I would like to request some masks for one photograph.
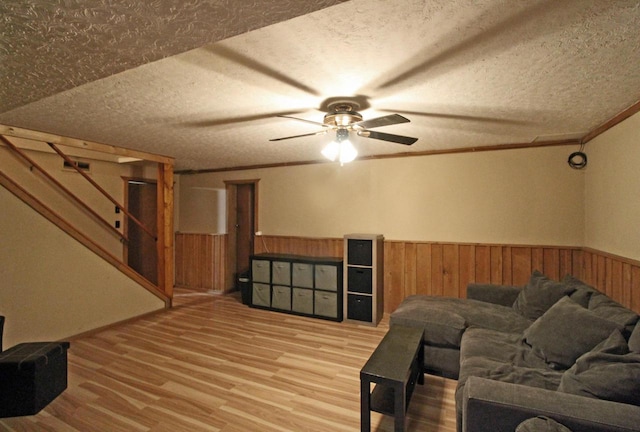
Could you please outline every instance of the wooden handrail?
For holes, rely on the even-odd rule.
[[[141,229],[155,240],[157,240],[157,234],[148,229],[141,221],[134,216],[122,205],[116,200],[105,190],[83,171],[78,168],[77,164],[59,149],[55,144],[48,142],[47,144],[67,162],[72,167],[100,192],[124,213],[128,217],[141,228]]]
[[[4,136],[0,134],[0,139],[12,150],[20,156],[39,172],[71,198],[85,210],[95,218],[104,226],[121,239],[128,242],[128,237],[115,228],[105,219],[96,212],[77,196],[63,185],[43,168],[39,165],[25,153],[17,147],[9,140]]]

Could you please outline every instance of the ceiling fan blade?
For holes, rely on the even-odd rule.
[[[410,122],[410,120],[398,114],[394,114],[390,115],[384,116],[362,121],[355,123],[355,125],[368,129],[397,124]]]
[[[329,127],[329,126],[323,123],[305,119],[291,116],[287,115],[278,115],[277,117],[287,118],[312,124],[319,126],[325,127],[325,128]]]
[[[398,65],[397,69],[399,73],[390,79],[370,83],[359,91],[366,93],[375,93],[377,97],[408,88],[415,84],[412,80],[422,76],[422,81],[426,81],[425,75],[430,78],[449,72],[453,69],[467,65],[470,59],[481,48],[483,53],[490,52],[498,53],[508,49],[515,38],[520,38],[525,34],[535,35],[536,29],[554,30],[559,25],[565,25],[572,17],[566,16],[564,20],[557,18],[562,11],[557,6],[562,3],[545,0],[532,5],[513,10],[504,8],[477,17],[478,23],[469,23],[469,28],[477,28],[477,32],[460,39],[459,31],[456,27],[453,32],[442,36],[441,42],[452,41],[452,44],[434,56],[430,54],[430,50],[423,50],[423,58],[412,59],[404,65]],[[499,16],[499,20],[487,25],[484,21],[486,16]],[[448,62],[448,67],[443,68],[438,66]],[[549,20],[550,15],[554,17],[553,21]],[[545,25],[541,26],[542,21]]]
[[[234,117],[216,118],[183,122],[176,124],[183,127],[211,127],[248,122],[273,118],[275,116],[284,116],[287,114],[292,114],[304,112],[302,109],[298,111],[287,111],[283,112],[258,114]]]
[[[319,131],[311,133],[304,134],[292,136],[271,139],[268,141],[277,141],[286,140],[290,139],[303,137],[317,135],[322,135],[328,133],[326,132],[328,131],[324,130],[323,131]]]
[[[271,78],[315,96],[319,96],[320,92],[295,79],[288,76],[255,59],[249,57],[237,51],[219,44],[215,44],[204,48],[214,54]]]
[[[396,112],[414,116],[419,116],[426,117],[449,120],[457,120],[482,123],[510,124],[517,125],[526,125],[531,124],[531,121],[527,121],[507,118],[483,116],[479,116],[458,114],[451,114],[431,112],[413,111],[406,110],[380,109],[380,111]]]
[[[412,145],[419,139],[411,137],[392,134],[374,131],[366,130],[358,132],[358,135],[363,137],[376,139],[396,143],[406,145]]]

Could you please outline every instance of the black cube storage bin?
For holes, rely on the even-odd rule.
[[[348,294],[348,298],[347,319],[354,320],[366,322],[372,322],[373,318],[372,305],[372,297],[368,296],[363,296],[355,294]]]
[[[354,265],[358,265],[371,266],[373,263],[373,258],[372,243],[370,240],[356,239],[347,239],[348,244],[347,263]]]
[[[67,342],[38,342],[19,344],[5,351],[0,354],[0,418],[32,415],[36,414],[50,403],[67,388],[67,351],[71,345]]]
[[[348,267],[347,271],[348,271],[347,277],[349,292],[354,292],[372,294],[373,287],[372,284],[372,268],[352,267]]]

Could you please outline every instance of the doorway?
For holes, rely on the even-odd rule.
[[[258,180],[225,182],[227,191],[227,231],[229,235],[227,255],[229,259],[227,263],[227,275],[230,276],[227,281],[227,286],[233,287],[234,290],[238,288],[237,282],[240,275],[248,273],[250,265],[250,256],[254,250],[254,238],[257,227],[257,188]]]
[[[125,217],[124,232],[129,239],[124,248],[125,262],[138,273],[154,284],[158,285],[158,262],[156,238],[143,230],[139,225]],[[129,213],[137,219],[152,233],[157,233],[157,185],[155,181],[125,179],[126,185],[125,205]]]

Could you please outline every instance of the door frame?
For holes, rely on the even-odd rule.
[[[236,222],[236,213],[235,209],[237,196],[237,186],[242,185],[253,184],[253,227],[252,232],[253,238],[258,230],[259,224],[259,212],[258,208],[259,196],[259,183],[260,179],[247,179],[243,180],[224,180],[226,195],[226,227],[227,235],[225,269],[225,286],[231,291],[236,284],[234,279],[236,267],[236,240],[233,234]]]
[[[137,182],[156,185],[156,197],[158,193],[158,180],[150,178],[121,176],[124,183],[124,196],[123,205],[128,211],[130,206],[129,199],[129,182]],[[132,223],[129,218],[123,215],[122,220],[122,233],[128,238],[129,228]],[[161,271],[161,257],[156,249],[157,260],[156,271],[157,287],[160,283]],[[128,265],[129,245],[125,240],[123,243],[123,263]],[[157,220],[158,216],[158,207],[159,205],[156,198],[156,240],[158,237],[159,225]]]

